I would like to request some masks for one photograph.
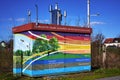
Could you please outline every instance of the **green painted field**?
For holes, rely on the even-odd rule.
[[[63,59],[68,58],[90,58],[92,56],[89,54],[66,54],[68,53],[65,54],[61,52],[58,52],[58,53],[47,56],[44,57],[39,60],[45,60],[58,59],[62,59],[65,58]]]

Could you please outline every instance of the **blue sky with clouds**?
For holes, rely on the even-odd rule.
[[[39,9],[39,22],[44,23],[50,23],[49,18],[50,20],[50,15],[48,9],[49,11],[49,7],[50,3],[54,8],[55,3],[58,3],[59,7],[62,11],[62,14],[65,9],[67,12],[67,24],[72,25],[78,25],[78,20],[80,26],[84,26],[86,24],[87,20],[86,16],[87,12],[87,0],[1,0],[0,5],[0,40],[6,40],[10,38],[11,38],[12,34],[12,27],[27,23],[27,11],[30,10],[31,12],[31,21],[34,22],[35,22],[36,16],[35,8],[35,4],[37,4]],[[120,22],[119,23],[120,19],[120,0],[91,0],[91,22],[91,26],[93,29],[93,33],[95,34],[99,33],[103,33],[103,36],[104,34],[106,38],[113,37],[115,37],[120,34],[120,26],[119,28]],[[97,14],[98,13],[101,15],[97,16],[92,16],[92,15]],[[64,23],[64,19],[63,17],[63,22],[61,23]]]

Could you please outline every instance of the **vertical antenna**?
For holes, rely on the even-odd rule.
[[[66,21],[67,13],[68,12],[64,11],[64,17],[65,21],[64,19],[64,25],[66,25]]]
[[[50,18],[50,22],[52,25],[52,5],[49,6]]]
[[[31,21],[31,12],[32,11],[28,10],[28,23],[32,22]]]
[[[55,10],[57,10],[57,25],[59,25],[59,20],[60,14],[59,10],[60,12],[60,9],[58,9],[58,3],[56,3],[55,6]]]
[[[59,25],[59,18],[60,14],[58,10],[57,12],[57,25]]]
[[[58,3],[55,4],[55,9],[58,10]]]
[[[58,6],[57,2],[55,5],[55,9],[52,9],[52,5],[49,6],[50,18],[51,23],[54,24],[60,25],[62,20],[62,16],[61,11],[58,7]]]
[[[35,5],[36,9],[36,27],[38,24],[38,8],[37,4]]]
[[[87,0],[87,25],[89,29],[90,27],[90,0]]]

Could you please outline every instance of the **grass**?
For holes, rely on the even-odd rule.
[[[31,78],[26,76],[18,77],[13,76],[12,72],[6,73],[0,73],[0,80],[49,80],[47,79],[52,80],[93,80],[106,77],[119,76],[120,76],[120,69],[116,68],[112,68],[114,69],[100,69],[93,71],[89,72],[77,73],[73,73],[65,75],[55,76],[44,77],[43,79],[43,77],[39,78],[41,77],[37,78]]]

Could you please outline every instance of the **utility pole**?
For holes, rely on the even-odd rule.
[[[87,27],[90,28],[90,0],[87,0]]]
[[[107,46],[105,45],[103,45],[103,55],[102,56],[103,68],[106,68],[106,57],[107,59],[106,55],[107,51]]]

